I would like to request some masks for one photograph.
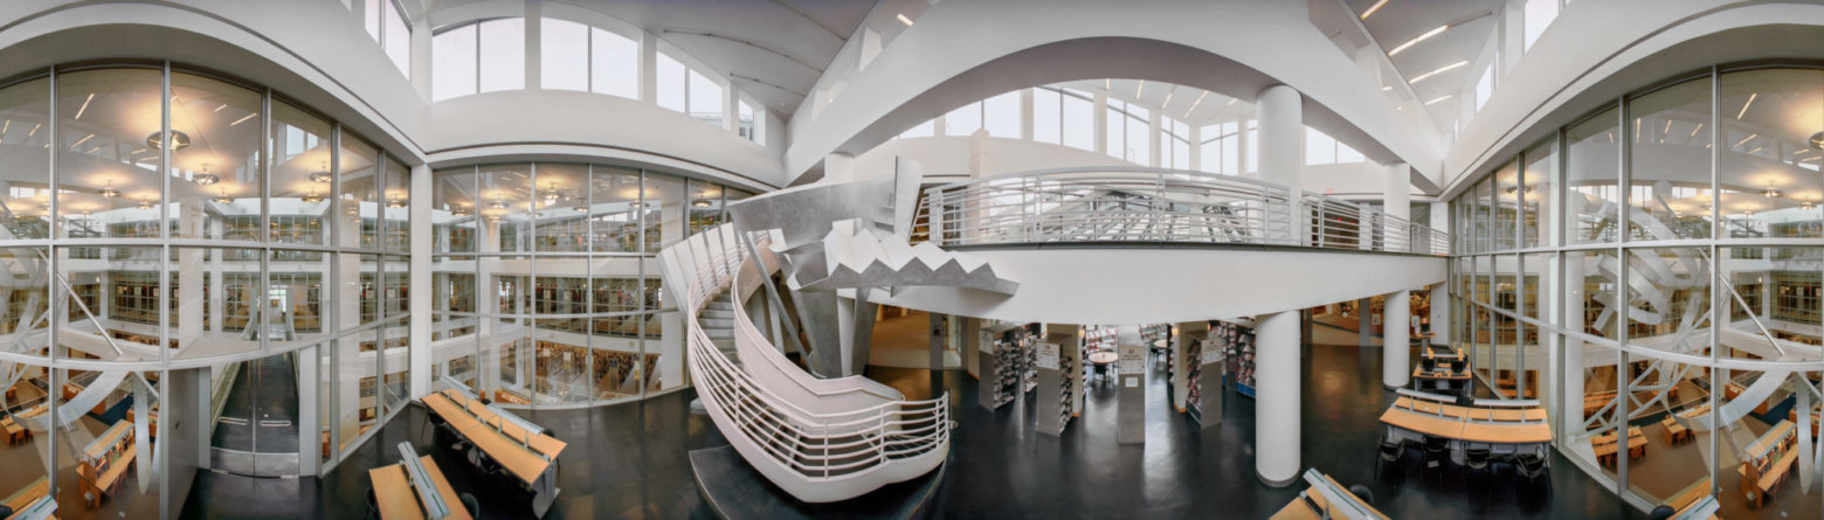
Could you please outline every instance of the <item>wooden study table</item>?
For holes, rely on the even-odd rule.
[[[476,400],[454,389],[450,389],[428,395],[420,400],[452,430],[472,445],[472,450],[478,450],[522,482],[533,495],[533,504],[538,516],[542,516],[554,500],[559,490],[555,487],[556,458],[568,444],[543,434],[531,432],[498,415]]]
[[[1307,481],[1317,480],[1310,487],[1300,493],[1300,498],[1296,498],[1270,517],[1270,520],[1320,520],[1328,516],[1335,518],[1346,518],[1341,511],[1335,510],[1330,499],[1325,494],[1333,494],[1344,500],[1352,501],[1355,507],[1364,510],[1375,518],[1386,520],[1388,517],[1362,501],[1326,474],[1319,473],[1314,469],[1309,469],[1304,476]],[[1312,509],[1314,505],[1304,502],[1307,497],[1315,504],[1316,510]]]
[[[31,483],[15,492],[0,502],[9,507],[15,512],[13,516],[8,518],[24,518],[24,512],[30,507],[42,500],[50,502],[50,509],[55,510],[55,502],[49,498],[50,489],[47,477],[42,476]]]
[[[1462,452],[1472,446],[1489,446],[1491,450],[1516,451],[1522,447],[1549,444],[1552,438],[1550,426],[1545,420],[1545,410],[1537,407],[1508,408],[1461,406],[1405,397],[1401,397],[1381,415],[1380,421],[1391,428],[1396,437],[1405,437],[1420,441],[1428,437],[1448,439],[1453,448],[1453,460],[1460,460]]]
[[[137,451],[131,436],[133,423],[127,420],[120,420],[100,435],[83,450],[78,470],[83,479],[81,483],[91,508],[98,507],[101,499],[105,496],[114,494],[126,471],[134,462]]]
[[[380,518],[387,520],[424,519],[426,515],[415,488],[411,483],[402,464],[393,464],[369,470]],[[428,454],[419,459],[436,490],[450,511],[449,520],[469,520],[471,516],[459,499],[457,494]]]

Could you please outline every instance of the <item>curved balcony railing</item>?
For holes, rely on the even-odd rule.
[[[660,255],[666,290],[684,313],[687,326],[687,365],[701,401],[719,430],[747,462],[776,485],[804,502],[831,502],[859,496],[887,484],[906,480],[932,471],[948,454],[949,439],[948,394],[930,400],[906,401],[888,387],[841,380],[811,386],[802,377],[780,377],[780,371],[803,371],[793,366],[780,367],[757,349],[772,348],[756,330],[737,331],[737,344],[746,366],[737,365],[718,349],[697,319],[699,311],[723,291],[732,291],[738,316],[742,292],[735,276],[745,270],[759,275],[767,264],[740,252],[732,226],[723,225],[666,248]]]
[[[1046,170],[955,183],[926,189],[913,229],[921,230],[914,239],[927,238],[941,247],[999,244],[1070,242],[1123,242],[1256,244],[1440,255],[1448,254],[1449,235],[1355,203],[1316,195],[1296,194],[1285,185],[1249,178],[1192,171],[1136,167],[1101,167]]]

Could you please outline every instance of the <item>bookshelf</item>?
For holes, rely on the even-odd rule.
[[[1252,327],[1225,321],[1217,321],[1212,331],[1212,337],[1218,341],[1218,346],[1223,352],[1228,372],[1232,377],[1236,390],[1244,396],[1255,397],[1255,335]]]

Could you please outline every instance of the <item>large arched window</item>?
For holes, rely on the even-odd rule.
[[[433,79],[432,86],[433,102],[472,94],[524,88],[525,67],[524,63],[524,19],[515,17],[486,20],[462,24],[437,31],[432,38]]]

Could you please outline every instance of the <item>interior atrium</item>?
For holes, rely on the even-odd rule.
[[[1824,3],[1805,0],[1395,0],[1054,2],[1045,0],[30,0],[0,8],[0,304],[0,520],[135,518],[1824,518],[1824,77]]]

